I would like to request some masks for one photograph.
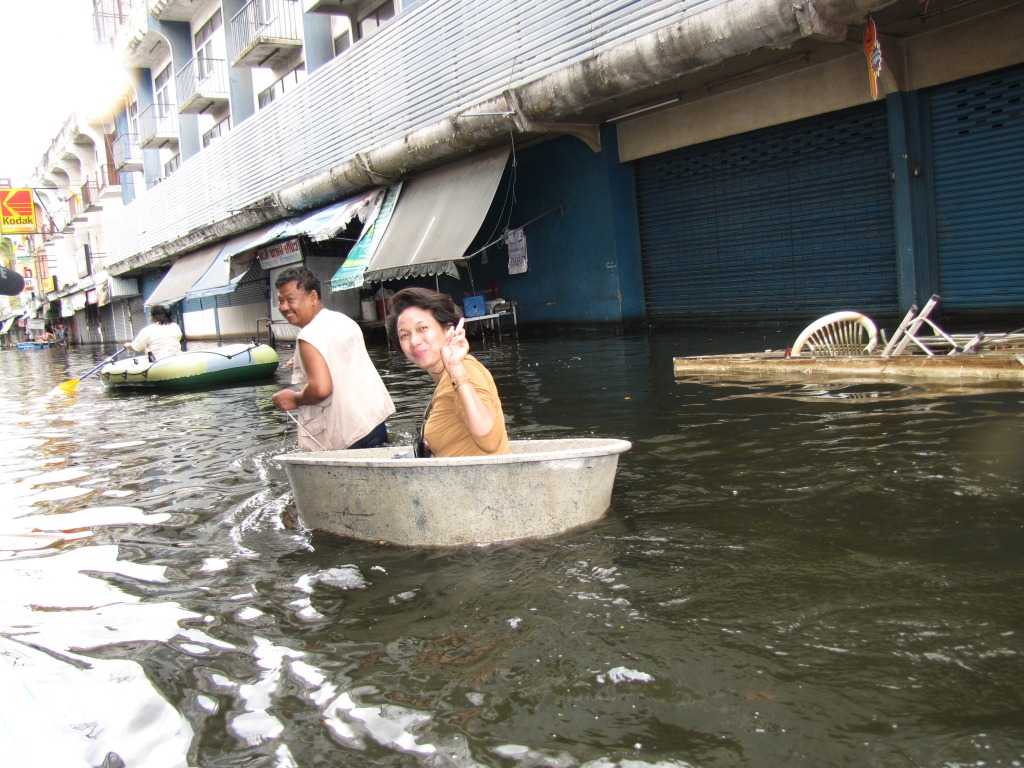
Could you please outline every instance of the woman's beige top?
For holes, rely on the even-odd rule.
[[[474,438],[466,425],[465,414],[459,397],[448,374],[444,372],[434,391],[430,412],[423,435],[433,455],[439,457],[503,454],[511,452],[501,404],[493,378],[487,369],[471,355],[466,355],[463,364],[472,385],[482,401],[495,417],[494,424],[488,434]]]

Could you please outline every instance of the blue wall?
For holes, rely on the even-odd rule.
[[[602,135],[602,152],[595,153],[576,138],[563,137],[516,152],[490,211],[471,252],[500,235],[506,225],[514,228],[561,205],[562,211],[547,214],[525,228],[529,268],[527,274],[508,275],[508,254],[503,245],[489,248],[485,256],[475,256],[471,262],[473,283],[478,291],[497,283],[501,297],[515,300],[520,324],[556,323],[589,326],[629,323],[643,318],[643,287],[634,182],[631,167],[619,165],[614,129],[606,128]],[[514,200],[508,184],[515,173]],[[462,285],[468,290],[468,279]]]

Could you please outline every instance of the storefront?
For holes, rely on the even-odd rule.
[[[937,263],[943,310],[972,313],[1019,311],[1024,304],[1024,259],[1021,252],[1024,241],[1024,114],[1021,97],[1024,92],[1024,65],[933,88],[927,93],[931,135]]]
[[[813,317],[847,307],[868,313],[898,313],[893,217],[885,103],[874,103],[649,157],[635,163],[648,319],[652,321],[705,320],[716,316],[764,319]]]

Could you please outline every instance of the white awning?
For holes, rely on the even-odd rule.
[[[10,331],[11,327],[17,318],[19,316],[15,315],[6,319],[3,323],[2,328],[0,328],[0,335],[6,334]]]
[[[207,246],[184,256],[175,261],[168,272],[145,302],[146,306],[154,306],[159,304],[168,305],[181,300],[200,277],[201,278],[221,252],[223,244]]]
[[[375,208],[384,193],[383,189],[377,188],[329,205],[301,217],[295,217],[276,224],[258,241],[249,247],[259,248],[274,242],[304,235],[316,242],[327,240],[336,236],[349,225],[353,218],[358,217],[365,222],[369,212]]]
[[[487,213],[507,163],[509,149],[503,148],[431,171],[407,181],[403,185],[394,211],[379,244],[368,265],[363,279],[366,283],[443,273],[459,276],[452,261],[464,257]]]
[[[184,298],[189,300],[234,292],[252,264],[252,252],[256,244],[277,224],[267,224],[243,234],[235,236],[221,243],[217,254],[206,270],[185,293]]]
[[[222,243],[223,247],[220,255],[221,259],[228,261],[234,256],[256,248],[264,239],[267,233],[279,226],[281,222],[275,222],[270,224],[265,224],[247,232],[230,238]]]

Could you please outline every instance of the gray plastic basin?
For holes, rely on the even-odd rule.
[[[300,520],[309,528],[359,539],[415,546],[453,546],[490,543],[551,536],[601,518],[609,508],[619,454],[632,448],[627,440],[599,438],[511,440],[511,454],[493,456],[415,459],[410,446],[389,446],[373,449],[291,453],[277,456],[288,474]]]

